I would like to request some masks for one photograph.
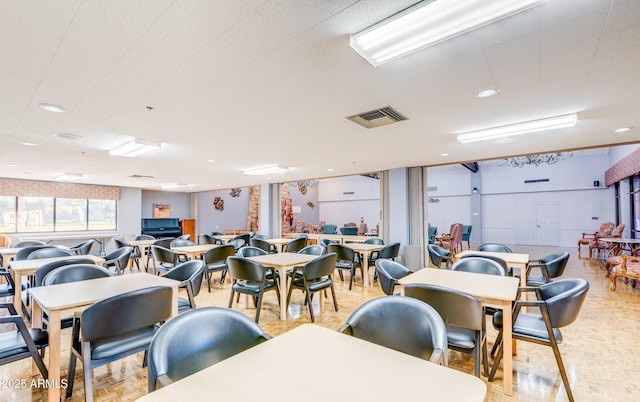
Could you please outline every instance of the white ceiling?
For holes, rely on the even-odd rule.
[[[432,165],[489,159],[499,156],[546,152],[640,141],[640,0],[556,0],[375,69],[349,47],[349,35],[413,4],[416,0],[271,0],[174,0],[46,1],[2,0],[0,8],[0,177],[52,180],[63,172],[83,173],[81,182],[159,189],[162,184],[177,182],[199,185],[193,191],[368,172],[406,166]],[[577,111],[580,120],[575,128],[520,136],[505,144],[487,143],[460,144],[452,133]],[[367,130],[344,117],[391,104],[410,120]],[[108,150],[135,137],[163,142],[163,149],[134,159],[108,156]],[[261,177],[243,175],[242,169],[277,163],[292,168],[287,176]],[[43,102],[65,106],[67,113],[50,113],[37,107]],[[473,95],[487,86],[501,89],[497,96],[481,99]],[[84,137],[75,141],[57,137],[54,133],[71,133]],[[613,128],[635,126],[629,133],[613,134]],[[128,178],[134,174],[155,176],[149,180]],[[18,141],[29,141],[39,144],[28,148]]]

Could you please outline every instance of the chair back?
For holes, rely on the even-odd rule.
[[[378,258],[385,259],[393,259],[397,257],[399,253],[400,248],[400,244],[401,243],[397,242],[396,243],[392,243],[386,246],[379,250],[378,254]]]
[[[470,239],[470,235],[472,230],[472,225],[463,225],[462,232],[462,239],[463,241],[467,241]]]
[[[604,237],[610,237],[616,225],[612,222],[603,222],[599,228],[597,234],[597,236],[601,238]]]
[[[54,270],[68,265],[79,264],[85,264],[92,265],[94,264],[94,260],[90,258],[69,258],[50,262],[43,265],[35,271],[35,281],[33,285],[35,287],[43,285],[43,281],[46,275],[50,272]]]
[[[435,243],[435,238],[437,234],[437,227],[433,226],[429,226],[428,229],[428,243],[431,244]]]
[[[451,266],[451,270],[455,270],[469,272],[487,274],[501,276],[506,276],[506,273],[503,267],[497,261],[482,257],[471,257],[467,258],[464,258],[457,261]]]
[[[155,241],[154,241],[152,245],[157,246],[163,247],[169,249],[170,249],[171,245],[171,242],[176,239],[171,237],[169,238],[162,238]]]
[[[116,274],[107,269],[96,265],[88,264],[75,264],[69,265],[55,269],[50,272],[43,278],[42,285],[45,286],[86,280],[102,278],[113,276]]]
[[[241,248],[240,248],[237,253],[238,256],[245,258],[256,256],[265,255],[269,253],[261,248],[260,248],[252,246],[246,246]]]
[[[304,237],[300,237],[292,240],[287,243],[285,247],[285,251],[288,252],[297,252],[301,250],[306,247],[308,238]]]
[[[191,246],[195,245],[195,243],[187,239],[186,239],[177,238],[170,242],[170,248],[176,247],[180,247]]]
[[[611,237],[618,238],[622,237],[625,228],[625,224],[623,223],[624,224],[620,224],[612,231],[611,236]]]
[[[160,263],[165,263],[173,265],[177,265],[178,259],[178,254],[168,248],[156,245],[155,246],[155,242],[151,247],[152,255],[155,262]]]
[[[512,249],[507,246],[503,244],[495,243],[485,243],[479,246],[478,246],[476,250],[478,251],[495,252],[512,253]]]
[[[244,244],[247,245],[251,244],[250,243],[251,235],[250,233],[245,233],[238,235],[231,240],[235,240],[240,239],[244,240]]]
[[[200,244],[220,244],[221,242],[219,239],[212,235],[208,234],[202,234],[199,236],[200,240]]]
[[[340,233],[343,235],[357,235],[358,229],[357,227],[353,226],[345,226],[340,228]]]
[[[337,225],[333,224],[323,224],[322,226],[321,224],[322,233],[327,234],[337,234]]]
[[[190,234],[184,234],[182,235],[177,237],[176,239],[189,240],[190,240],[191,236]]]
[[[95,243],[96,242],[93,238],[84,242],[78,244],[69,248],[69,249],[77,255],[85,255],[90,254],[91,249]]]
[[[424,284],[406,284],[404,290],[404,295],[408,297],[412,297],[427,303],[435,309],[440,315],[446,325],[475,330],[481,330],[485,327],[484,322],[485,318],[482,301],[473,295],[453,289],[436,285]]]
[[[304,238],[308,239],[308,234],[306,233],[298,233],[293,236],[293,239]]]
[[[320,242],[322,246],[329,247],[327,246],[331,244],[335,244],[337,243],[333,240],[325,238],[322,238]]]
[[[151,343],[148,354],[148,364],[149,392],[155,391],[158,379],[166,376],[170,382],[174,382],[221,361],[263,342],[271,338],[257,324],[242,313],[227,308],[215,307],[206,307],[188,311],[168,321],[158,330]]]
[[[381,239],[376,237],[372,237],[364,241],[363,244],[369,244],[384,245],[384,241]]]
[[[266,270],[262,264],[242,257],[228,257],[227,262],[229,272],[234,281],[238,280],[249,281],[264,282]]]
[[[118,239],[114,238],[113,241],[116,247],[116,248],[120,248],[129,246],[131,245],[123,240]]]
[[[431,263],[437,267],[440,267],[443,262],[448,262],[452,258],[452,254],[449,251],[442,247],[438,246],[434,244],[428,244],[428,250],[429,256]]]
[[[88,342],[120,336],[147,328],[152,328],[158,323],[166,320],[171,317],[172,305],[172,289],[167,286],[158,286],[133,291],[121,294],[95,303],[83,311],[81,315],[81,333],[83,342]]]
[[[567,251],[562,253],[557,253],[546,256],[540,259],[540,262],[544,264],[549,278],[556,278],[562,276],[568,262],[570,255]]]
[[[329,244],[327,247],[327,253],[335,253],[338,261],[355,262],[355,251],[347,246],[340,244]]]
[[[40,259],[47,258],[62,257],[71,256],[75,255],[71,250],[57,247],[44,247],[46,248],[41,248],[32,252],[28,254],[27,259],[28,260]]]
[[[322,278],[328,276],[332,275],[335,269],[336,257],[335,253],[328,253],[317,258],[305,264],[302,269],[304,278],[307,282],[311,282]]]
[[[180,264],[166,274],[165,278],[173,279],[182,282],[181,287],[189,286],[188,292],[192,298],[198,295],[200,291],[206,266],[205,262],[202,260],[190,260]]]
[[[233,245],[220,245],[222,246],[215,247],[205,252],[203,259],[206,264],[210,264],[218,262],[222,262],[226,261],[227,257],[234,256],[235,254],[235,249]]]
[[[271,249],[271,245],[265,239],[259,238],[253,237],[255,238],[251,238],[250,243],[251,246],[256,247],[263,250],[268,253],[269,253]]]
[[[148,235],[137,235],[132,239],[135,240],[154,240],[155,238],[154,236]]]
[[[8,248],[11,247],[11,237],[5,234],[0,234],[0,247],[4,248]]]
[[[297,252],[300,254],[316,255],[318,256],[322,255],[326,253],[326,249],[324,246],[320,245],[311,245],[304,248]]]
[[[475,254],[467,254],[461,257],[461,259],[470,258],[483,258],[491,260],[497,262],[501,266],[504,271],[506,276],[509,272],[509,268],[507,262],[503,259],[498,257],[485,255]]]
[[[21,248],[30,246],[34,246],[43,245],[47,246],[47,243],[44,242],[39,240],[28,240],[24,241],[20,241],[13,245],[13,248]]]
[[[542,285],[538,288],[541,299],[543,300],[549,315],[551,326],[554,328],[560,328],[568,325],[572,323],[576,320],[586,296],[590,284],[585,279],[579,278],[570,278],[555,281]]]
[[[399,263],[388,259],[377,259],[375,262],[376,271],[378,272],[378,277],[381,288],[385,294],[392,295],[398,280],[412,273],[411,271]]]
[[[126,246],[115,250],[105,256],[105,263],[103,264],[106,268],[115,267],[116,273],[121,274],[128,265],[133,249],[131,246]]]
[[[242,238],[236,238],[227,242],[227,245],[232,245],[236,251],[238,250],[246,244],[249,244]]]
[[[54,246],[43,244],[40,244],[36,245],[31,245],[20,247],[16,254],[14,258],[16,260],[26,260],[31,253],[37,250],[42,249],[51,248],[55,248]]]
[[[408,297],[382,297],[367,301],[354,311],[341,329],[342,332],[376,344],[400,351],[435,363],[439,361],[447,351],[447,334],[444,322],[436,310],[424,302]]]

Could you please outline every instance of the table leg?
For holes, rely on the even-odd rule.
[[[363,286],[366,290],[369,286],[369,267],[368,263],[369,259],[369,252],[365,250],[366,251],[363,251],[361,263],[363,268]]]
[[[513,396],[512,383],[512,326],[511,305],[511,301],[505,301],[502,303],[503,319],[503,370],[504,392],[507,396]]]
[[[178,315],[178,287],[173,285],[172,290],[172,306],[171,317],[174,317]]]
[[[287,320],[287,307],[286,303],[287,295],[287,267],[281,266],[279,267],[280,287],[280,318],[283,322]],[[295,267],[290,267],[293,268]]]
[[[10,270],[12,276],[14,281],[15,289],[14,302],[14,306],[18,314],[18,315],[22,315],[22,272],[20,271]]]
[[[48,330],[49,336],[49,353],[48,380],[52,386],[48,390],[48,401],[60,401],[61,379],[61,371],[60,367],[61,363],[61,349],[60,345],[61,329],[61,317],[59,309],[57,310],[48,312],[49,322]],[[34,303],[34,317],[37,313],[41,317],[41,312],[36,310],[35,306],[38,303]]]

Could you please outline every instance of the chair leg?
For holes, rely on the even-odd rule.
[[[233,304],[233,302],[234,292],[232,288],[230,295],[229,302],[229,303],[228,307],[231,308]]]
[[[502,352],[503,350],[502,345],[503,347],[502,342],[500,342],[494,362],[490,373],[488,379],[489,382],[492,382],[496,373],[498,367],[502,358]]]
[[[70,352],[70,356],[68,374],[68,382],[67,387],[65,393],[65,398],[70,398],[72,394],[75,376],[76,366],[77,357],[76,356],[73,352]]]
[[[570,386],[568,378],[566,372],[558,346],[555,339],[551,338],[551,345],[560,373],[568,398],[572,402],[574,401],[573,395]]]
[[[497,349],[500,345],[502,341],[502,330],[500,330],[498,334],[495,342],[493,347],[492,348],[491,352],[491,356],[494,356]]]
[[[353,278],[355,274],[355,267],[352,267],[351,271],[350,269],[350,277],[349,290],[352,290]]]
[[[311,301],[311,297],[310,296],[311,292],[307,289],[305,289],[305,296],[307,301],[308,307],[310,313],[311,321],[314,322],[315,322],[315,318]]]
[[[209,270],[205,270],[205,278],[207,282],[208,288],[208,292],[211,293],[211,280],[212,274]]]
[[[88,342],[82,342],[82,350],[84,379],[85,397],[85,402],[93,402],[92,372],[91,360],[90,353],[91,355],[90,347]]]
[[[259,293],[261,294],[257,297],[256,308],[256,312],[255,321],[257,325],[259,321],[259,319],[263,295],[263,293]]]
[[[484,376],[488,376],[489,374],[488,356],[487,349],[487,344],[486,333],[482,338],[481,342],[482,346],[482,354],[481,358],[483,362],[483,366]]]
[[[338,310],[338,306],[336,297],[334,287],[332,282],[330,287],[333,301],[334,306],[336,313]]]

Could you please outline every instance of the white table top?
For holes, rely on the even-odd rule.
[[[486,394],[486,384],[474,376],[428,362],[421,359],[312,324],[305,324],[141,398],[140,402],[161,401],[208,401],[212,399],[231,402],[252,400],[285,402],[290,401],[328,402],[333,401],[404,401],[483,401]],[[278,386],[284,380],[286,386]]]
[[[626,244],[640,244],[640,239],[622,238],[600,238],[598,239],[607,242],[617,243]]]
[[[80,255],[68,256],[45,258],[29,260],[25,260],[11,261],[9,264],[9,269],[13,271],[35,271],[43,265],[47,263],[60,260],[73,259],[88,258],[93,259],[96,265],[102,265],[105,260],[101,257],[88,254],[90,255]]]
[[[204,253],[213,248],[218,246],[214,244],[203,244],[200,245],[172,247],[171,250],[177,253],[193,254]]]
[[[529,254],[517,253],[490,252],[485,251],[465,250],[461,252],[454,255],[455,259],[459,259],[466,255],[482,255],[491,256],[503,259],[509,264],[516,264],[524,266],[529,263]]]
[[[308,254],[290,253],[287,252],[283,253],[268,254],[259,256],[249,257],[248,259],[256,261],[265,266],[274,267],[272,266],[282,267],[300,265],[304,264],[311,261],[318,256]]]

